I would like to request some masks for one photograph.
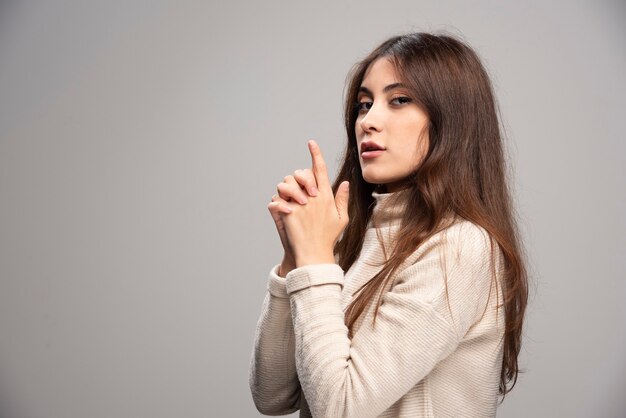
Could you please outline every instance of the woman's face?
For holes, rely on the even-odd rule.
[[[428,150],[428,116],[414,101],[407,88],[402,85],[391,61],[385,58],[379,58],[371,64],[364,76],[357,99],[358,103],[358,115],[355,126],[359,159],[363,177],[366,182],[374,184],[385,184],[388,192],[394,192],[399,188],[398,182],[414,171]],[[422,130],[425,134],[420,138]]]

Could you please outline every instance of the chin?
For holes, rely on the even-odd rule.
[[[375,173],[370,172],[366,171],[362,171],[362,176],[365,182],[372,184],[379,185],[385,184],[394,181],[394,179],[390,179],[388,176],[384,176],[378,175]]]
[[[374,178],[364,177],[364,181],[374,186],[383,186],[388,183],[386,180]]]
[[[376,176],[367,175],[366,173],[362,173],[363,180],[368,183],[373,184],[381,184],[379,180],[378,180]]]

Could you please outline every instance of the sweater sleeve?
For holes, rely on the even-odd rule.
[[[288,296],[286,290],[286,280],[277,274],[280,264],[270,270],[266,295],[263,302],[261,314],[257,324],[249,371],[249,385],[256,408],[262,413],[268,415],[283,415],[299,410],[301,391],[295,366],[295,340]]]
[[[491,287],[489,240],[483,229],[465,222],[466,227],[449,227],[446,239],[443,233],[435,235],[422,246],[417,261],[398,274],[391,289],[384,294],[374,326],[370,318],[364,321],[353,337],[349,339],[341,303],[341,291],[344,278],[342,269],[336,264],[307,265],[291,271],[286,277],[286,285],[290,300],[295,336],[296,366],[305,397],[314,417],[376,417],[387,409],[427,375],[440,361],[453,352],[471,325],[478,321],[488,300]]]

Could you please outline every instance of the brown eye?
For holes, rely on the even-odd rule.
[[[372,102],[357,102],[355,108],[358,113],[365,112],[363,111],[368,111],[371,107],[372,106]]]
[[[410,103],[412,100],[411,98],[402,96],[403,97],[397,97],[391,100],[392,105],[393,104],[397,104],[398,105]]]

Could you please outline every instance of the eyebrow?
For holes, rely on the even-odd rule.
[[[383,88],[383,93],[386,93],[394,89],[399,88],[407,88],[407,86],[401,83],[392,83],[394,84],[390,84]],[[370,96],[373,96],[372,92],[367,88],[363,86],[359,86],[359,93],[363,92],[364,93]]]

